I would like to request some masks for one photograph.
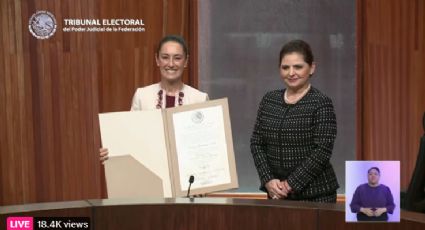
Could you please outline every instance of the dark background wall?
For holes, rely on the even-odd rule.
[[[340,193],[344,193],[345,173],[345,160],[355,160],[355,117],[356,113],[355,102],[356,95],[355,58],[355,1],[325,0],[321,1],[311,0],[294,1],[290,0],[259,1],[253,0],[239,0],[235,1],[216,0],[200,2],[199,24],[200,62],[199,74],[200,88],[210,93],[211,98],[229,97],[235,152],[241,192],[258,192],[259,181],[250,150],[250,139],[259,103],[262,97],[267,91],[284,88],[284,84],[279,75],[279,52],[283,44],[293,39],[302,39],[311,44],[317,65],[316,72],[312,79],[312,85],[332,98],[337,116],[338,133],[332,158],[332,162],[338,176],[338,180],[341,186]]]

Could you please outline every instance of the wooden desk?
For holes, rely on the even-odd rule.
[[[323,204],[302,202],[271,200],[255,200],[220,198],[201,198],[189,199],[185,198],[169,199],[157,199],[136,199],[90,200],[70,202],[46,203],[0,207],[0,228],[4,227],[7,216],[85,216],[91,218],[92,229],[100,230],[117,229],[227,229],[300,229],[306,230],[311,229],[371,229],[375,230],[384,229],[425,229],[425,214],[401,211],[401,223],[345,223],[345,212],[343,204]]]

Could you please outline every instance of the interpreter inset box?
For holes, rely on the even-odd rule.
[[[346,222],[400,222],[400,161],[346,161],[346,196],[345,209],[346,213],[345,218]]]

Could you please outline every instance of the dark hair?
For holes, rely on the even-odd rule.
[[[375,169],[378,173],[379,175],[380,173],[380,169],[377,167],[372,167],[368,170],[368,174],[372,169]]]
[[[310,45],[306,42],[302,40],[292,40],[287,43],[281,48],[279,62],[279,67],[281,63],[283,58],[286,54],[287,54],[295,52],[300,54],[304,56],[304,61],[310,65],[311,66],[314,60],[313,54]]]
[[[159,53],[163,45],[167,42],[171,41],[179,43],[182,46],[185,56],[188,56],[189,54],[187,44],[183,37],[178,35],[166,35],[168,36],[163,37],[159,43],[159,44],[157,48],[156,55],[159,55]]]

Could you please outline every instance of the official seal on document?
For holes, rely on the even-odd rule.
[[[47,11],[38,11],[34,14],[33,14],[29,20],[29,30],[33,36],[37,38],[38,39],[46,39],[52,36],[55,32],[57,27],[56,20],[54,16],[54,15]]]
[[[191,118],[193,122],[198,124],[202,122],[204,118],[204,116],[202,112],[201,111],[197,111],[193,113]]]

